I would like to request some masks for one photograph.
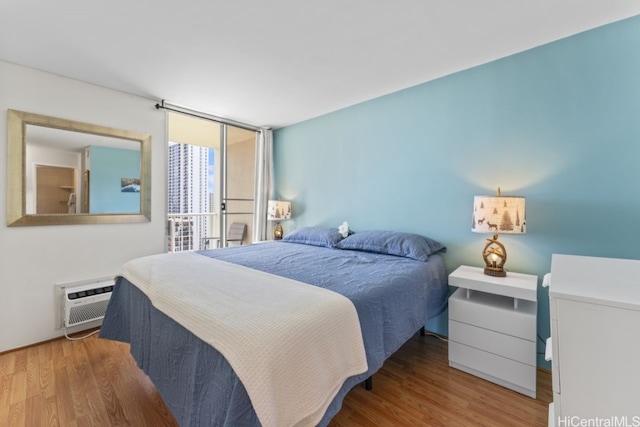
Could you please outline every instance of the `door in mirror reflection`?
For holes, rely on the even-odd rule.
[[[40,165],[36,165],[36,213],[41,214],[76,213],[75,193],[75,169],[63,167]]]

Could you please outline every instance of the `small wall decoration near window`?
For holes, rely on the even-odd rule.
[[[140,192],[140,179],[138,178],[121,178],[121,192],[138,193]]]

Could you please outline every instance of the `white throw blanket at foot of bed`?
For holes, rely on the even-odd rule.
[[[227,360],[245,387],[262,426],[312,426],[317,424],[346,379],[367,370],[366,357],[357,313],[351,301],[338,293],[289,279],[192,253],[157,255],[136,259],[124,265],[122,275],[147,295],[153,306],[218,350]]]

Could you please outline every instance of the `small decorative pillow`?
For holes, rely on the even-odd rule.
[[[340,241],[335,247],[341,249],[355,250],[406,257],[420,261],[426,261],[430,255],[439,251],[446,252],[446,247],[440,243],[424,236],[412,233],[388,231],[367,231],[356,233]]]
[[[342,239],[342,235],[339,233],[337,228],[313,227],[302,227],[287,234],[281,241],[287,242],[332,248]]]

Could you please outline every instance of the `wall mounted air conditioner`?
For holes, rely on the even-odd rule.
[[[104,317],[114,286],[114,278],[103,278],[90,281],[80,282],[63,285],[58,285],[62,300],[61,309],[63,327],[70,327],[79,325],[101,319]]]

